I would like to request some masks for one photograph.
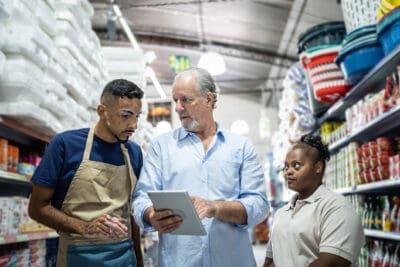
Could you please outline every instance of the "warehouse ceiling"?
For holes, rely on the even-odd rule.
[[[312,26],[324,22],[342,20],[340,2],[337,0],[198,0],[117,0],[116,2],[120,7],[140,46],[145,51],[154,51],[157,57],[151,65],[155,72],[161,84],[166,87],[172,84],[174,73],[169,65],[169,56],[174,55],[186,55],[191,59],[192,66],[196,66],[202,51],[215,51],[223,55],[226,63],[227,71],[223,74],[215,77],[222,94],[236,94],[257,101],[271,102],[273,93],[278,93],[282,88],[282,80],[289,66],[297,60],[297,44],[298,36]],[[110,35],[110,28],[107,23],[110,19],[110,0],[90,0],[96,12],[92,19],[93,26],[103,45],[112,46],[131,46],[118,23],[116,26],[117,30],[114,36]]]

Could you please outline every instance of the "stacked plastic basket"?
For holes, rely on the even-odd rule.
[[[341,49],[337,58],[336,57],[336,62],[341,68],[347,81],[353,84],[355,84],[361,80],[369,71],[372,68],[384,57],[380,42],[378,40],[375,25],[369,25],[357,29],[346,36],[342,44],[343,48]]]
[[[351,88],[351,84],[345,81],[344,75],[338,66],[333,62],[341,49],[341,43],[345,35],[345,27],[343,22],[329,22],[312,27],[299,37],[298,48],[302,65],[307,70],[309,79],[314,93],[314,97],[321,102],[330,103],[334,103]]]
[[[380,0],[342,0],[341,3],[342,11],[347,33],[349,33],[355,30],[364,26],[371,25],[375,25],[377,21],[377,12],[379,8]]]

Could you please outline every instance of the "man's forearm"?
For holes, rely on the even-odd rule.
[[[77,218],[66,215],[65,213],[55,208],[48,204],[40,208],[35,211],[30,211],[30,216],[35,220],[49,227],[54,229],[58,232],[62,232],[82,234],[84,233],[85,229],[86,222],[83,221]]]
[[[214,204],[216,208],[216,212],[214,216],[216,218],[223,221],[238,224],[246,224],[247,222],[247,213],[245,207],[238,201],[213,201]]]

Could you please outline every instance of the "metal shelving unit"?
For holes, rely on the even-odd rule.
[[[362,184],[352,187],[343,188],[334,190],[336,192],[344,195],[355,194],[389,194],[393,192],[396,193],[400,192],[400,176],[396,179],[386,180],[374,182],[372,183]]]
[[[325,122],[331,120],[344,117],[344,113],[346,109],[354,104],[358,101],[363,97],[369,93],[376,92],[380,90],[385,82],[386,76],[393,72],[400,61],[400,45],[384,58],[358,83],[343,97],[330,107],[317,121],[317,125],[320,125]]]
[[[22,149],[29,151],[37,151],[35,152],[43,151],[47,144],[55,133],[48,129],[32,126],[34,127],[29,127],[11,116],[0,115],[0,137],[8,139],[12,144],[17,145]],[[0,170],[0,197],[14,196],[29,197],[32,191],[32,186],[25,175]],[[13,235],[12,234],[0,235],[0,245],[4,246],[15,243],[26,242],[32,240],[38,240],[58,237],[58,234],[54,231],[40,231]]]
[[[331,152],[335,152],[349,143],[353,141],[372,139],[382,135],[383,134],[388,132],[393,129],[400,127],[400,120],[398,119],[400,116],[400,106],[396,106],[396,107],[392,109],[380,116],[371,121],[367,124],[353,133],[338,141],[328,146]]]
[[[8,235],[0,236],[0,245],[29,241],[34,240],[38,240],[45,239],[54,238],[58,237],[58,234],[54,231],[45,231],[43,232],[36,232],[20,234],[12,235]]]
[[[386,232],[378,230],[364,229],[365,236],[370,237],[392,240],[396,241],[400,241],[400,233],[394,232]]]
[[[0,175],[0,196],[16,196],[29,197],[31,193],[32,189],[32,186],[30,182],[26,180],[22,180],[8,177],[1,174]]]

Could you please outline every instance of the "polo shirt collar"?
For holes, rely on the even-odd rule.
[[[324,196],[328,190],[324,185],[320,185],[314,192],[312,195],[307,198],[302,200],[302,201],[307,203],[311,203],[315,202]],[[285,210],[293,209],[294,208],[296,203],[298,200],[298,193],[295,193],[290,199],[287,205],[285,206]]]

